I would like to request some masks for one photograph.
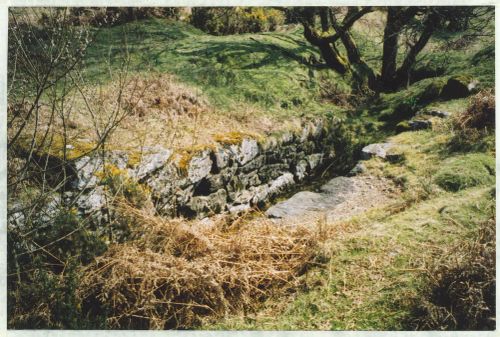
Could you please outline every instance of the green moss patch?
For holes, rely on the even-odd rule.
[[[447,159],[443,163],[441,168],[434,177],[434,182],[445,190],[455,192],[464,189],[480,185],[493,184],[495,181],[495,159],[487,154],[476,153],[474,154],[468,154]]]

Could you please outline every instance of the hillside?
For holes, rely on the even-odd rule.
[[[232,24],[248,33],[211,33],[195,27],[195,13],[182,18],[165,10],[139,17],[144,9],[119,8],[30,11],[43,17],[31,23],[21,9],[11,10],[10,29],[9,64],[8,183],[8,326],[15,329],[189,329],[216,330],[490,330],[495,328],[495,234],[496,189],[494,24],[461,7],[412,9],[398,6],[402,19],[391,24],[401,25],[394,55],[394,73],[388,82],[380,72],[392,66],[387,60],[386,29],[392,9],[360,7],[286,11],[241,8],[200,9],[199,18],[221,29]],[[84,13],[113,13],[116,9],[119,20],[86,26]],[[454,9],[471,19],[457,21]],[[408,62],[413,62],[406,73],[397,72]],[[309,24],[324,27],[308,32]],[[245,28],[243,18],[254,25]]]

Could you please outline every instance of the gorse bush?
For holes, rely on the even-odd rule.
[[[104,185],[108,190],[113,198],[121,197],[136,207],[143,207],[148,202],[150,193],[146,186],[139,183],[130,177],[128,175],[127,171],[106,163],[104,171],[97,172],[97,176],[101,179],[100,184]]]
[[[103,253],[106,249],[104,242],[92,231],[88,229],[84,220],[77,216],[74,210],[61,207],[52,219],[42,224],[33,224],[34,230],[22,235],[11,228],[8,233],[8,296],[9,328],[16,328],[61,329],[92,328],[101,327],[97,317],[94,323],[82,314],[81,303],[75,295],[80,283],[79,266],[89,263],[95,256]]]
[[[196,27],[201,29],[209,33],[217,35],[225,35],[245,33],[253,33],[269,31],[273,31],[285,22],[285,15],[280,11],[275,9],[259,7],[197,7],[192,9],[191,23]]]

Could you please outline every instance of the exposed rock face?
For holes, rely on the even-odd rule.
[[[94,223],[98,224],[102,224],[104,215],[107,205],[107,201],[105,191],[103,186],[97,186],[95,189],[91,190],[88,194],[84,194],[79,197],[78,202],[79,213],[87,217],[91,217]]]
[[[322,162],[323,158],[323,153],[315,153],[317,154],[313,154],[307,157],[307,160],[309,164],[309,167],[313,170],[319,166]]]
[[[308,163],[304,160],[301,160],[296,166],[295,170],[295,174],[298,180],[301,181],[307,176]]]
[[[97,156],[92,157],[88,156],[84,156],[74,162],[75,170],[76,174],[76,178],[73,182],[73,187],[79,190],[89,189],[97,186],[99,179],[96,174],[99,170],[103,170],[104,165],[102,159]]]
[[[256,157],[259,153],[259,147],[257,141],[252,139],[248,139],[244,138],[241,145],[231,145],[230,148],[239,164],[244,165],[248,162]]]
[[[210,157],[210,152],[206,150],[198,155],[193,157],[190,162],[188,168],[188,177],[191,182],[195,183],[206,177],[210,173],[212,166],[212,161]]]
[[[225,189],[221,189],[216,192],[207,196],[203,196],[193,197],[188,204],[189,208],[200,217],[204,217],[207,215],[218,213],[224,210],[226,206],[227,202],[227,193]]]

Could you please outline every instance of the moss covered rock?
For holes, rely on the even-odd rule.
[[[425,87],[423,91],[418,95],[418,102],[419,104],[423,104],[428,103],[435,100],[439,98],[442,91],[446,84],[445,80],[439,79],[437,79]]]
[[[470,93],[474,82],[472,77],[467,75],[462,75],[458,76],[451,77],[447,82],[443,87],[440,96],[445,99],[453,99],[467,97]]]

